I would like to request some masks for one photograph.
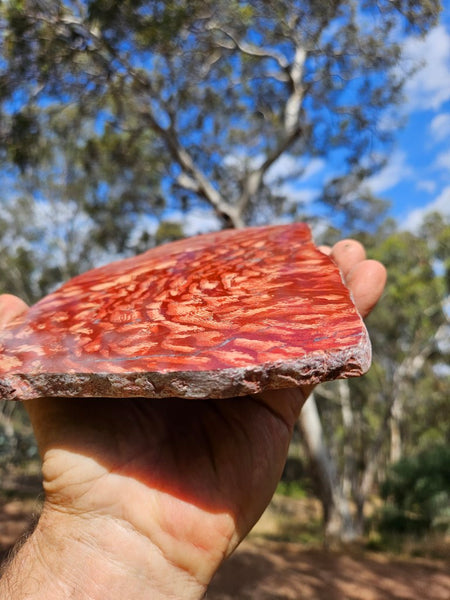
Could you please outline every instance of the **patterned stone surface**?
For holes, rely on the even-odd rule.
[[[369,367],[371,350],[367,332],[334,263],[314,247],[307,225],[302,224],[225,231],[196,237],[158,247],[138,256],[94,269],[71,280],[35,305],[0,334],[0,398],[27,399],[44,396],[81,397],[230,397],[272,388],[290,387],[341,377],[359,375]]]

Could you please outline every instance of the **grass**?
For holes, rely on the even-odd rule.
[[[374,552],[385,553],[414,558],[425,558],[435,560],[448,560],[450,553],[450,535],[442,533],[430,532],[423,535],[399,534],[389,534],[372,531],[368,536],[365,545],[366,549]]]
[[[280,481],[275,492],[280,495],[296,499],[306,499],[309,495],[308,491],[307,491],[300,481]]]

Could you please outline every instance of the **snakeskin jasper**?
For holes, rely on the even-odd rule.
[[[76,397],[157,397],[216,398],[236,396],[272,388],[291,387],[335,378],[359,375],[369,368],[371,351],[367,332],[333,261],[314,246],[307,225],[298,224],[220,231],[160,246],[145,253],[92,270],[70,280],[55,292],[45,297],[0,333],[0,397],[10,399],[28,399],[45,396]]]

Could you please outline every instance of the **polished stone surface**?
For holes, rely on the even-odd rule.
[[[362,374],[370,365],[370,344],[366,330],[334,263],[314,246],[307,225],[294,224],[224,231],[200,236],[161,246],[138,256],[109,264],[76,277],[42,300],[0,334],[0,397],[12,399],[28,399],[42,396],[181,397],[231,397],[270,388],[289,387],[340,377]]]

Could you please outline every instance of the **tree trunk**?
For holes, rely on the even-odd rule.
[[[344,497],[341,492],[334,462],[328,451],[314,395],[310,395],[303,408],[298,423],[311,463],[323,509],[324,526],[326,543],[338,543],[352,541],[357,537],[348,501]]]
[[[390,462],[393,463],[398,462],[402,456],[402,447],[401,430],[400,426],[403,417],[402,410],[394,411],[394,408],[401,408],[400,403],[396,404],[394,403],[390,421]]]
[[[342,421],[344,429],[343,466],[342,483],[342,493],[345,498],[351,498],[354,487],[354,483],[356,479],[354,453],[353,447],[351,442],[351,438],[354,434],[354,417],[350,397],[350,389],[348,380],[337,380],[337,386],[341,408]]]

